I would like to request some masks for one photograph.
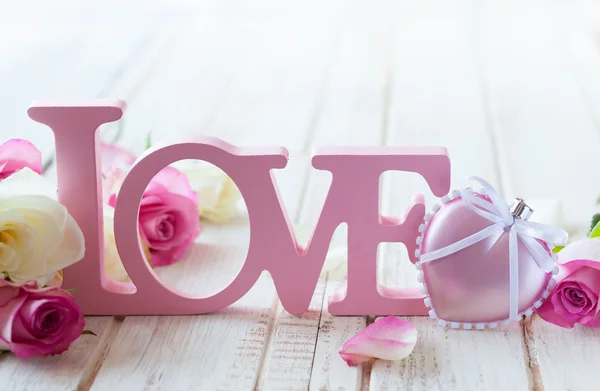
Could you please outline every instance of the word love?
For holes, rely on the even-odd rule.
[[[391,169],[422,174],[435,196],[444,196],[450,187],[450,162],[444,147],[334,147],[317,149],[312,159],[313,168],[332,172],[332,182],[313,234],[305,249],[298,246],[271,170],[284,168],[289,157],[284,147],[237,147],[215,138],[151,148],[136,161],[123,183],[117,199],[114,217],[116,244],[125,268],[133,283],[121,283],[108,279],[104,273],[101,201],[101,167],[97,129],[100,125],[121,119],[126,103],[120,100],[93,100],[78,102],[34,102],[27,112],[33,120],[49,126],[55,134],[59,201],[65,205],[85,233],[86,253],[83,260],[65,269],[64,277],[67,288],[79,288],[74,294],[86,315],[175,315],[208,313],[227,307],[247,293],[265,269],[271,274],[282,305],[292,314],[301,314],[308,309],[335,229],[344,221],[348,227],[348,278],[345,295],[334,295],[329,304],[329,312],[338,315],[423,315],[427,313],[422,294],[416,289],[394,289],[381,286],[376,282],[376,265],[377,245],[382,242],[403,242],[414,264],[419,225],[423,222],[425,208],[422,194],[415,196],[402,218],[380,216],[379,211],[379,181],[382,173]],[[237,277],[220,292],[208,298],[186,294],[163,284],[145,260],[138,235],[138,211],[143,192],[150,180],[165,166],[184,159],[200,159],[218,166],[235,181],[247,205],[251,232],[247,258]]]

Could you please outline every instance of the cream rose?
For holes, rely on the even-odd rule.
[[[109,278],[116,281],[125,282],[129,282],[130,278],[127,273],[121,260],[116,247],[116,242],[114,232],[114,208],[108,205],[104,205],[103,210],[104,243],[104,254],[105,270]],[[147,260],[150,261],[151,255],[147,244],[142,241],[144,252]]]
[[[23,284],[36,280],[41,287],[52,280],[58,271],[82,259],[85,251],[83,233],[65,207],[56,201],[57,191],[55,186],[28,168],[23,168],[0,182],[0,274],[14,283]]]
[[[189,161],[178,161],[173,166],[186,175],[189,181],[191,188],[197,193],[198,199],[198,207],[201,219],[216,223],[224,223],[232,219],[238,215],[239,211],[239,203],[241,195],[233,180],[224,172],[218,168],[206,162],[197,160]]]

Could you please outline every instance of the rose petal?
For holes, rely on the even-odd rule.
[[[569,263],[574,260],[583,259],[588,260],[593,263],[588,264],[588,266],[593,267],[600,270],[600,238],[585,238],[573,242],[569,244],[558,253],[558,259],[557,263],[560,265],[564,265]],[[572,270],[568,271],[572,273]]]
[[[583,317],[580,321],[581,324],[585,327],[591,328],[595,328],[600,327],[600,309],[597,305],[596,310],[591,313]]]
[[[114,234],[114,209],[108,205],[104,205],[103,208],[104,244],[104,268],[109,278],[116,281],[125,283],[131,281],[124,267],[116,247],[116,242]],[[145,241],[141,240],[142,247],[147,261],[151,260],[149,249]]]
[[[565,286],[565,284],[561,284],[560,288],[557,288],[550,298],[554,310],[557,314],[570,323],[576,323],[580,319],[580,315],[571,313],[565,306],[565,300],[563,296],[564,294],[564,289],[580,289],[576,287]],[[575,283],[572,284],[575,285]]]
[[[238,204],[241,199],[241,195],[238,188],[230,177],[223,171],[219,168],[207,162],[199,160],[182,160],[175,163],[171,166],[176,168],[188,177],[191,188],[197,193],[198,207],[201,219],[215,223],[224,223],[231,220],[239,214]]]
[[[581,267],[582,260],[577,260],[572,263],[580,266],[575,271],[563,279],[561,282],[565,283],[570,282],[574,282],[578,284],[578,287],[584,291],[587,297],[597,300],[598,296],[600,293],[600,270],[588,267]]]
[[[114,207],[116,203],[116,196],[126,176],[126,172],[120,169],[114,169],[103,174],[102,186],[103,192],[103,203],[111,203],[110,205]]]
[[[10,347],[8,343],[0,337],[0,351],[6,351],[10,350]]]
[[[0,338],[8,342],[12,341],[12,332],[13,334],[12,325],[14,320],[19,310],[27,298],[27,293],[22,289],[5,287],[0,290],[14,289],[12,299],[5,303],[0,309]]]
[[[154,188],[145,193],[140,206],[139,220],[140,224],[140,234],[151,250],[153,266],[163,266],[171,264],[181,258],[202,230],[198,216],[197,203],[190,198],[168,191],[171,189],[159,184],[155,184]],[[158,240],[154,232],[156,227],[152,223],[160,220],[164,215],[168,215],[174,219],[172,223],[174,229],[172,237],[167,240]]]
[[[25,283],[30,280],[36,279],[42,287],[53,279],[58,271],[82,259],[85,251],[83,233],[73,218],[68,213],[65,207],[54,200],[47,197],[34,195],[23,195],[19,197],[13,197],[3,200],[2,207],[9,208],[16,211],[27,220],[36,235],[35,246],[36,254],[29,259],[24,259],[18,270],[8,274],[14,282]],[[41,259],[46,259],[45,266],[40,263]],[[6,181],[20,174],[18,172]]]
[[[167,166],[158,173],[152,180],[146,190],[147,193],[151,193],[155,190],[155,186],[159,185],[159,192],[163,192],[161,186],[165,188],[170,192],[186,197],[193,201],[197,208],[197,194],[192,189],[188,179],[185,174],[173,167]]]
[[[135,161],[135,155],[129,151],[116,145],[101,142],[99,145],[102,163],[102,173],[107,173],[117,169],[127,170]]]
[[[72,296],[66,291],[57,289],[41,292],[31,292],[26,289],[20,289],[19,294],[0,309],[0,337],[15,355],[22,358],[27,358],[35,356],[43,356],[61,353],[76,339],[80,336],[85,324],[82,312]],[[43,315],[49,311],[55,311],[59,314],[54,321],[58,322],[48,329],[37,327],[42,324],[36,320],[38,315]]]
[[[31,195],[35,195],[44,196],[56,200],[57,198],[57,189],[55,185],[30,169],[25,167],[4,180],[0,181],[0,201],[14,196]]]
[[[600,327],[600,319],[597,301],[600,294],[600,239],[592,239],[586,238],[569,244],[559,252],[559,272],[556,278],[558,282],[549,299],[545,301],[536,311],[544,320],[562,327],[572,328],[578,322],[587,327]],[[572,308],[567,308],[560,297],[565,284],[575,286],[583,292],[591,302],[594,309],[584,308],[578,313]]]
[[[414,326],[405,320],[393,316],[389,316],[375,322],[347,341],[343,346],[339,353],[349,366],[354,366],[360,363],[373,359],[398,360],[407,357],[413,350],[417,340],[417,332]]]
[[[161,266],[171,264],[180,259],[200,233],[201,229],[198,213],[198,201],[196,193],[192,190],[185,175],[173,167],[164,167],[151,181],[145,190],[140,204],[139,217],[140,234],[142,241],[149,246],[153,266]],[[119,174],[117,169],[114,174],[106,178],[104,197],[109,206],[114,207],[116,203],[118,188],[121,184],[123,175]]]
[[[13,288],[20,288],[28,292],[38,293],[50,291],[50,290],[57,289],[61,287],[63,282],[62,270],[55,275],[54,279],[44,286],[40,287],[37,281],[29,281],[24,284],[17,283],[7,280],[0,280],[0,308],[3,307],[3,300],[6,300],[6,296],[2,296],[2,288],[8,287]]]
[[[12,245],[13,250],[19,250],[13,264],[19,267],[6,271],[13,282],[24,284],[34,280],[38,281],[41,286],[51,281],[58,271],[82,259],[84,251],[84,238],[80,229],[65,207],[56,201],[57,192],[55,185],[46,180],[28,168],[23,168],[8,178],[0,182],[0,213],[14,212],[19,216],[4,216],[2,222],[11,223],[13,232],[21,233],[17,236],[13,235],[14,241]]]
[[[150,182],[144,192],[144,198],[156,195],[160,195],[167,192],[179,195],[190,199],[198,209],[198,201],[196,192],[191,189],[188,179],[183,173],[172,167],[167,166],[160,171]],[[116,203],[116,196],[121,185],[126,175],[122,170],[117,169],[108,173],[105,178],[103,185],[104,193],[103,195],[104,199],[110,206],[115,207]]]
[[[57,271],[65,268],[83,259],[85,252],[85,240],[81,229],[71,215],[67,215],[67,219],[64,228],[64,235],[59,247],[52,253],[48,259],[48,268],[52,273],[44,278],[40,283],[40,285],[44,285],[51,281]]]
[[[561,292],[564,298],[563,303],[564,306],[567,311],[572,314],[584,315],[588,313],[596,307],[597,299],[596,295],[587,288],[584,283],[579,283],[578,289],[571,289]]]
[[[17,296],[19,292],[18,287],[16,287],[8,285],[3,285],[1,286],[0,287],[0,309],[6,306],[7,302],[8,303]]]
[[[0,144],[0,179],[6,178],[18,171],[26,167],[32,170],[38,174],[41,174],[42,166],[41,157],[41,153],[30,141],[19,139],[12,139]]]

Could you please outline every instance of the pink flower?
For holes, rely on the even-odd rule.
[[[343,346],[339,353],[342,358],[350,366],[354,366],[360,363],[374,359],[393,360],[398,360],[407,357],[413,350],[417,340],[417,332],[414,326],[410,323],[402,319],[393,316],[389,316],[375,322],[347,341]]]
[[[42,168],[41,154],[31,142],[20,139],[10,139],[0,145],[0,180],[4,179],[23,168],[28,167],[33,171],[41,175]]]
[[[180,259],[200,233],[201,229],[198,213],[198,206],[196,193],[191,190],[187,177],[177,170],[171,167],[166,167],[153,178],[144,192],[140,206],[139,218],[140,232],[142,238],[149,246],[153,266],[162,266],[171,264]],[[112,194],[108,203],[114,207],[116,203],[116,195]]]
[[[136,159],[134,154],[127,150],[112,144],[102,142],[99,144],[102,164],[102,173],[105,174],[113,171],[117,169],[124,170],[132,166]]]
[[[139,217],[140,233],[142,240],[149,246],[153,266],[162,266],[171,264],[180,259],[201,232],[199,218],[197,193],[192,190],[188,179],[183,173],[172,167],[166,167],[157,174],[148,185],[143,195],[140,207]],[[109,144],[100,144],[104,179],[103,187],[105,199],[110,206],[115,207],[117,194],[128,170],[135,160],[135,156],[130,152],[117,146]]]
[[[579,323],[586,327],[600,327],[600,318],[598,300],[600,293],[600,239],[584,239],[571,243],[559,252],[559,258],[558,262],[560,270],[556,277],[557,283],[550,296],[536,312],[545,320],[561,327],[572,328],[574,324]]]
[[[25,287],[17,288],[6,286],[0,288],[0,348],[9,350],[19,357],[26,358],[59,354],[67,350],[71,343],[81,335],[85,324],[83,315],[79,307],[73,298],[68,292],[58,289],[37,289]]]

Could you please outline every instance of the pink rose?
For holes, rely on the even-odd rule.
[[[388,316],[374,322],[356,335],[348,340],[342,347],[339,353],[343,360],[350,366],[355,366],[361,363],[376,359],[390,360],[393,361],[402,359],[410,355],[416,345],[417,337],[417,332],[415,327],[410,323],[400,318],[393,316]]]
[[[36,173],[41,174],[42,169],[41,154],[31,142],[19,139],[10,139],[0,145],[0,180],[4,179],[21,169],[27,167]]]
[[[102,173],[105,174],[118,169],[127,169],[132,166],[136,159],[133,153],[125,149],[115,145],[102,142],[99,145],[102,164]]]
[[[180,259],[200,233],[201,229],[199,220],[197,195],[190,187],[187,177],[179,171],[171,167],[166,167],[157,174],[149,184],[144,193],[140,204],[139,221],[141,238],[149,245],[153,266],[162,266],[171,264]],[[110,197],[108,204],[114,207],[116,203],[116,196],[114,192]]]
[[[0,290],[0,350],[6,349],[11,351],[19,357],[26,358],[59,354],[68,349],[69,345],[81,335],[85,324],[82,312],[72,296],[66,291],[58,289],[48,289],[16,288],[4,285]]]
[[[557,277],[557,283],[550,296],[536,312],[545,320],[561,327],[572,328],[574,324],[579,323],[586,327],[600,327],[600,317],[598,303],[598,298],[600,294],[600,239],[584,239],[568,245],[559,254],[559,265],[560,271]]]

